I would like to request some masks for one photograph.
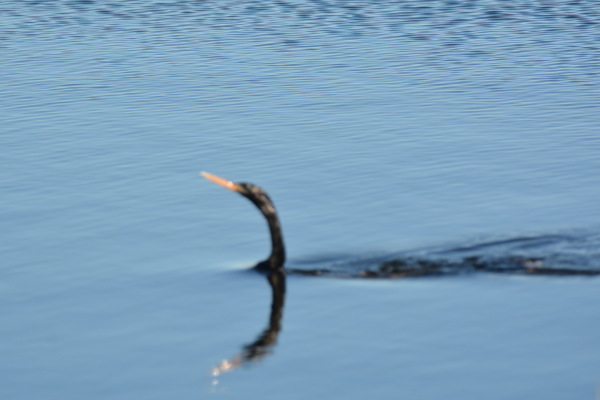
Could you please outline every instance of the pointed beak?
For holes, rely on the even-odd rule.
[[[232,191],[240,192],[241,188],[237,183],[231,181],[203,171],[200,174],[205,178]]]

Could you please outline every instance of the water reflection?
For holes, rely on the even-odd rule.
[[[243,346],[242,351],[232,358],[224,360],[212,369],[213,385],[218,385],[217,377],[222,374],[233,370],[241,366],[257,361],[270,354],[273,348],[276,344],[277,338],[282,327],[281,322],[283,311],[285,297],[286,279],[285,273],[283,269],[279,269],[268,274],[267,279],[272,290],[272,297],[271,310],[268,325],[262,332],[253,342]]]

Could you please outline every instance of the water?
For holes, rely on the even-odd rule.
[[[256,339],[268,323],[271,292],[262,276],[242,270],[268,254],[268,237],[262,218],[249,202],[198,178],[199,169],[267,188],[280,211],[291,267],[336,266],[403,255],[535,257],[555,265],[598,270],[600,137],[599,12],[594,2],[390,1],[281,1],[273,3],[214,1],[113,2],[103,1],[4,1],[0,6],[0,121],[1,255],[0,397],[14,399],[53,398],[299,398],[331,396],[337,398],[506,398],[590,399],[600,384],[598,347],[598,278],[582,277],[475,274],[417,279],[375,280],[290,276],[281,330],[270,356],[213,378],[211,369]]]

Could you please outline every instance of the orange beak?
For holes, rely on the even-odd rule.
[[[230,190],[239,192],[242,188],[236,183],[206,172],[202,171],[200,174],[205,178],[209,180]]]

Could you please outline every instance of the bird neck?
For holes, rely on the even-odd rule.
[[[276,214],[272,214],[267,216],[267,220],[270,231],[272,244],[272,251],[268,261],[272,269],[283,267],[285,260],[285,251],[284,244],[279,221]]]

